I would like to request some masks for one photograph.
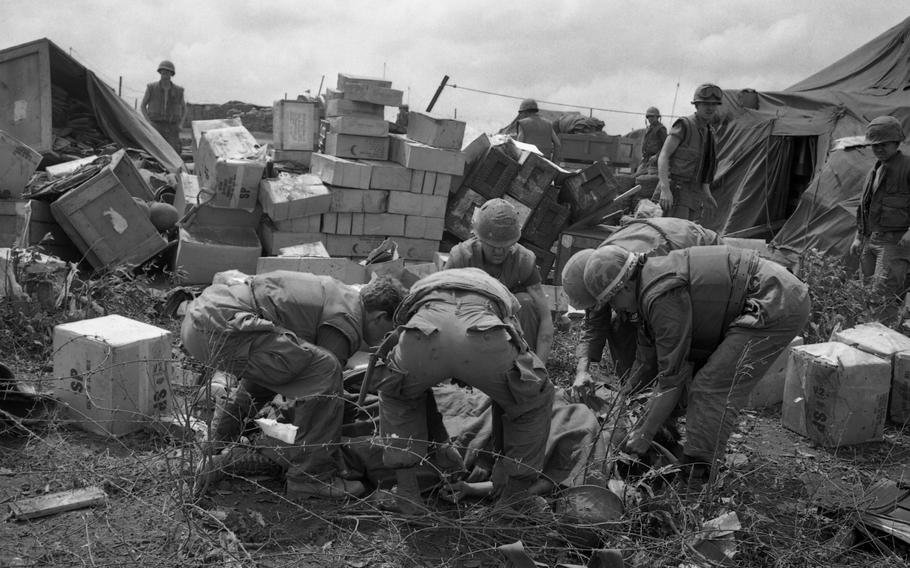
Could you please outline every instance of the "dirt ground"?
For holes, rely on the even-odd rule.
[[[844,492],[837,507],[820,497],[827,482],[857,486],[860,495],[878,479],[902,480],[910,457],[910,437],[889,425],[884,441],[833,450],[820,447],[780,426],[780,407],[746,412],[728,448],[727,461],[711,493],[689,501],[650,482],[638,486],[657,487],[656,495],[629,502],[620,521],[593,526],[562,518],[547,508],[532,516],[516,516],[480,500],[454,505],[430,495],[426,512],[408,516],[384,510],[371,498],[336,501],[312,499],[297,504],[284,498],[281,482],[271,478],[225,479],[202,499],[192,497],[193,466],[199,454],[198,440],[181,428],[145,430],[116,439],[104,438],[68,427],[52,407],[42,419],[20,424],[7,419],[1,435],[0,500],[5,506],[20,499],[95,485],[108,494],[104,504],[20,522],[8,514],[0,527],[0,566],[121,566],[166,567],[216,566],[388,568],[414,566],[474,567],[506,565],[495,547],[520,540],[535,560],[548,567],[563,563],[585,565],[592,547],[621,549],[627,566],[711,566],[695,549],[700,523],[732,511],[742,527],[731,534],[737,552],[728,566],[909,566],[907,547],[886,538],[875,540],[857,530],[863,504]],[[560,332],[549,365],[554,381],[563,385],[570,380],[578,323],[570,331]],[[193,391],[189,387],[174,386],[179,395]]]

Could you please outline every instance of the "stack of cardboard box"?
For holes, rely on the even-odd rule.
[[[272,131],[273,161],[278,162],[292,162],[305,166],[310,166],[310,157],[315,149],[319,132],[320,116],[321,108],[314,102],[294,100],[280,100],[273,103],[273,127]]]
[[[249,273],[255,273],[257,261],[261,254],[261,245],[256,231],[263,210],[259,202],[260,182],[267,167],[266,150],[242,125],[217,121],[194,121],[194,164],[196,175],[180,174],[174,204],[180,214],[188,217],[179,231],[179,239],[174,266],[181,281],[190,284],[210,284],[213,275],[219,271],[236,269]]]
[[[420,113],[409,113],[409,135],[389,135],[383,108],[401,104],[401,92],[391,88],[390,81],[339,74],[337,89],[329,91],[321,137],[324,150],[311,156],[309,179],[296,178],[302,188],[294,198],[295,204],[277,212],[276,200],[282,200],[280,184],[276,179],[263,180],[260,196],[269,220],[262,225],[261,236],[267,255],[278,255],[283,250],[303,243],[321,241],[332,257],[364,258],[388,237],[397,243],[399,257],[411,261],[431,261],[438,250],[443,231],[446,203],[455,178],[463,173],[465,160],[460,150],[465,126],[463,122],[436,118]]]

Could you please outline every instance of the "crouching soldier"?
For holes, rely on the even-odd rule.
[[[739,413],[758,380],[788,344],[801,331],[809,318],[810,302],[806,285],[777,263],[759,258],[756,252],[724,246],[695,247],[670,252],[664,257],[651,258],[610,244],[596,250],[586,261],[583,280],[588,295],[622,313],[637,313],[642,321],[637,358],[629,380],[634,384],[655,381],[643,418],[631,431],[625,446],[629,452],[645,455],[659,427],[668,420],[687,389],[686,438],[683,449],[684,479],[687,490],[699,490],[722,455]]]
[[[580,388],[593,382],[589,369],[590,362],[600,362],[605,345],[609,348],[616,373],[621,378],[625,377],[635,361],[638,329],[627,314],[614,318],[610,305],[606,303],[598,305],[594,297],[587,292],[583,278],[586,261],[594,254],[595,249],[589,249],[572,256],[564,268],[563,287],[573,300],[573,307],[586,310],[582,338],[576,348],[577,368],[573,387]],[[692,221],[671,217],[630,220],[604,241],[599,248],[608,245],[617,245],[628,251],[645,254],[650,258],[666,255],[670,251],[697,246],[706,246],[720,244],[720,239],[716,233]]]
[[[451,378],[482,391],[492,399],[494,406],[494,444],[500,457],[494,465],[492,478],[495,493],[508,504],[517,503],[537,480],[544,463],[554,392],[543,363],[528,347],[520,333],[515,315],[519,308],[518,302],[499,281],[475,267],[441,271],[426,277],[416,283],[395,314],[398,331],[389,339],[398,341],[388,354],[388,364],[373,383],[380,396],[380,428],[385,446],[383,459],[386,466],[398,469],[402,475],[418,465],[427,454],[428,439],[425,397],[430,386]]]
[[[239,438],[246,422],[255,415],[259,407],[279,394],[293,401],[291,422],[298,427],[295,442],[291,447],[270,450],[268,454],[286,466],[287,491],[290,498],[314,495],[332,497],[363,493],[362,483],[340,479],[338,450],[343,415],[342,368],[348,358],[362,348],[375,345],[393,328],[392,317],[402,298],[401,290],[388,278],[377,278],[359,290],[326,276],[283,271],[275,271],[207,287],[188,307],[182,326],[181,336],[185,349],[195,358],[215,368],[234,374],[241,380],[223,409],[213,419],[214,442],[233,442]],[[226,453],[205,464],[204,473],[214,473],[228,458]]]

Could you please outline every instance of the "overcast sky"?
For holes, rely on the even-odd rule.
[[[157,79],[156,68],[161,59],[171,59],[178,70],[174,81],[185,88],[189,102],[222,103],[232,99],[262,105],[305,92],[334,86],[339,72],[388,78],[415,110],[425,110],[444,74],[452,87],[442,92],[433,113],[467,121],[469,135],[497,130],[514,118],[519,100],[468,91],[464,87],[519,97],[627,112],[594,111],[610,134],[623,134],[644,124],[643,109],[655,104],[665,116],[691,113],[691,94],[701,82],[715,82],[722,87],[780,91],[833,62],[910,15],[908,0],[730,0],[680,1],[583,0],[562,2],[531,0],[396,0],[370,1],[272,0],[260,2],[227,0],[155,1],[95,0],[0,0],[0,49],[46,36],[117,89],[119,76],[123,78],[123,97],[132,103],[142,97],[146,83]],[[555,104],[540,103],[543,108],[572,110]]]

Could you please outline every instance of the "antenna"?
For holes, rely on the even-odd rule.
[[[674,95],[673,104],[671,110],[670,116],[671,118],[675,118],[676,117],[675,112],[675,108],[677,100],[680,84],[678,79],[676,86],[676,90]]]

